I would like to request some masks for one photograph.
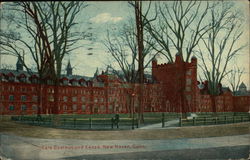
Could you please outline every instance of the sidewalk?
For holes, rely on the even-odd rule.
[[[50,159],[60,159],[70,157],[80,156],[85,155],[108,154],[124,153],[143,152],[163,151],[172,150],[200,149],[205,149],[218,147],[241,146],[246,146],[250,145],[249,138],[250,140],[250,134],[245,135],[227,136],[221,137],[199,138],[185,138],[165,140],[87,140],[65,139],[47,139],[31,138],[16,136],[12,135],[0,134],[0,155],[8,158],[20,160]]]
[[[162,123],[159,123],[155,124],[146,126],[138,128],[139,129],[166,129],[173,128],[177,128],[178,124],[179,124],[179,120],[177,119],[175,120],[173,120],[165,122],[165,126],[166,127],[162,128]]]

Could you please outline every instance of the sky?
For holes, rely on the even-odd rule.
[[[63,68],[64,70],[69,59],[73,68],[73,74],[89,76],[93,76],[98,66],[99,71],[104,70],[108,64],[116,65],[110,56],[107,52],[107,48],[102,43],[106,35],[108,29],[112,30],[116,30],[122,25],[128,21],[130,17],[133,17],[134,12],[133,11],[126,1],[92,1],[88,2],[89,6],[85,8],[80,14],[78,19],[81,23],[78,29],[81,30],[87,30],[93,33],[96,38],[92,41],[85,41],[79,42],[82,44],[82,48],[75,50],[75,52],[69,56],[65,56],[63,63]],[[250,80],[249,71],[250,66],[249,37],[249,2],[246,0],[240,0],[242,1],[237,1],[236,6],[243,12],[245,20],[244,27],[244,33],[240,40],[239,39],[238,45],[244,44],[248,45],[240,52],[240,54],[235,62],[241,67],[245,67],[245,72],[242,78],[245,84],[249,87],[250,83],[249,78]],[[18,58],[11,56],[2,56],[0,61],[1,61],[0,67],[6,65],[10,65],[15,66],[16,60]],[[160,62],[164,63],[168,62],[164,59],[161,59]],[[32,63],[30,59],[26,58],[27,63]],[[65,70],[62,72],[65,73]]]

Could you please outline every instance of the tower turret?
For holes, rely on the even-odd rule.
[[[16,65],[16,70],[19,71],[23,71],[23,64],[21,58],[21,56],[18,56],[18,59]]]
[[[178,63],[183,61],[181,53],[178,52],[175,56],[176,57],[175,62],[177,62]]]
[[[239,87],[239,91],[243,93],[247,91],[247,89],[246,85],[242,82]]]
[[[67,73],[67,77],[68,76],[72,75],[72,68],[70,63],[70,59],[68,62],[68,64],[66,69]]]

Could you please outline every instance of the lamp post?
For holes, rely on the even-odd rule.
[[[134,129],[134,99],[135,93],[133,93],[131,94],[132,98],[132,129]]]

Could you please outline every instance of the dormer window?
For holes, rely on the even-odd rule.
[[[53,81],[50,79],[48,79],[47,82],[48,85],[53,85]]]
[[[15,78],[14,74],[10,72],[7,76],[8,80],[8,81],[13,82],[14,82]]]
[[[64,77],[60,79],[61,84],[64,85],[68,85],[68,79],[65,77]]]
[[[86,86],[86,82],[82,77],[79,81],[79,84],[82,86]]]
[[[64,79],[63,81],[63,85],[68,85],[68,80]]]
[[[72,79],[71,81],[70,79],[70,83],[73,85],[71,86],[77,86],[78,85],[78,81],[76,79]]]
[[[30,81],[33,83],[38,83],[38,80],[35,78]]]
[[[72,85],[75,86],[77,86],[77,81],[73,81]]]
[[[3,81],[4,79],[4,74],[2,73],[0,73],[0,81]]]
[[[20,80],[20,82],[24,82],[22,83],[26,82],[26,77],[21,77]]]
[[[34,84],[38,83],[38,77],[36,75],[32,75],[29,79],[31,83],[36,83]]]

